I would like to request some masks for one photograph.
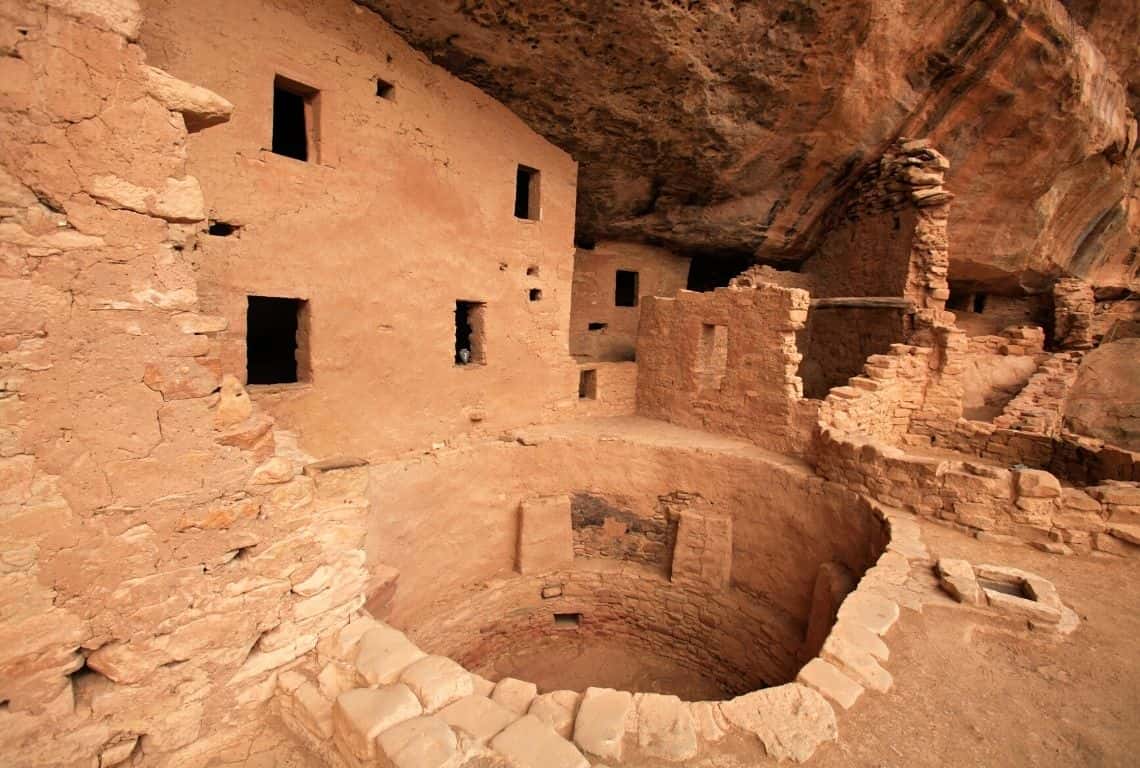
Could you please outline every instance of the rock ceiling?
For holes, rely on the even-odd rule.
[[[928,136],[953,163],[946,186],[957,195],[951,217],[952,278],[1033,289],[1064,270],[1105,285],[1124,285],[1135,275],[1140,228],[1135,118],[1140,98],[1140,8],[1136,0],[978,0],[762,0],[755,2],[654,0],[357,0],[380,14],[435,62],[504,102],[534,128],[580,161],[577,239],[623,238],[657,243],[695,256],[747,255],[766,262],[795,264],[809,253],[819,220],[853,175],[896,136]]]

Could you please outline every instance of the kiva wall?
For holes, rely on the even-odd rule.
[[[576,400],[577,373],[568,353],[576,163],[534,133],[504,106],[436,67],[410,48],[376,16],[345,0],[324,3],[145,0],[142,42],[156,64],[226,96],[236,107],[230,123],[190,138],[189,168],[201,181],[212,218],[240,228],[230,235],[202,237],[196,255],[204,308],[228,320],[219,355],[225,370],[246,371],[246,295],[307,299],[309,380],[290,385],[251,388],[251,397],[298,434],[309,450],[374,456],[441,441],[461,433],[485,433],[546,419]],[[275,75],[319,90],[317,157],[305,162],[270,152]],[[484,364],[455,365],[455,309],[459,300],[483,303]],[[539,171],[536,221],[515,216],[516,173],[520,164]],[[386,97],[377,96],[377,78],[393,86]]]

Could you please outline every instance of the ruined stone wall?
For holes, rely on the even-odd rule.
[[[579,249],[575,251],[570,324],[570,351],[576,358],[603,361],[627,361],[635,359],[638,325],[641,309],[640,297],[647,296],[671,297],[686,286],[690,259],[677,256],[663,249],[633,243],[601,242],[592,249]],[[616,270],[637,272],[637,306],[617,306],[615,300]]]
[[[851,376],[858,375],[867,359],[872,355],[886,353],[892,345],[905,338],[909,322],[902,310],[852,307],[817,307],[810,309],[806,325],[797,335],[797,346],[804,358],[798,372],[803,381],[805,397],[823,399],[831,388],[844,385]]]
[[[1093,316],[1096,304],[1092,286],[1079,278],[1058,278],[1053,287],[1054,313],[1054,342],[1060,349],[1089,349],[1093,344]]]
[[[800,289],[761,284],[750,288],[727,287],[707,293],[682,292],[674,299],[653,298],[645,301],[638,341],[638,413],[686,426],[748,437],[781,451],[796,451],[806,443],[811,405],[803,399],[802,382],[796,373],[801,359],[794,337],[807,318],[808,294]]]
[[[228,321],[203,311],[196,274],[198,237],[206,216],[200,184],[187,170],[187,129],[200,130],[225,120],[232,106],[217,95],[147,65],[136,39],[141,21],[133,3],[17,0],[0,9],[4,70],[0,100],[0,250],[4,255],[0,359],[0,564],[0,703],[0,761],[9,766],[115,765],[135,758],[156,766],[204,764],[215,736],[261,720],[277,668],[307,651],[360,607],[368,578],[362,549],[366,511],[364,470],[338,464],[316,464],[256,406],[232,375],[216,342]]]
[[[347,0],[319,3],[144,0],[143,46],[160,66],[220,93],[236,105],[231,122],[190,138],[188,167],[201,181],[211,218],[234,228],[230,234],[203,237],[197,254],[203,307],[228,321],[220,339],[219,358],[227,371],[246,371],[246,295],[293,297],[308,300],[308,380],[292,385],[250,388],[252,398],[298,433],[313,452],[388,456],[467,433],[486,434],[568,413],[576,401],[577,372],[568,353],[576,165],[570,157],[536,135],[501,104],[428,62],[375,15]],[[274,79],[279,75],[319,91],[315,114],[319,137],[316,157],[304,162],[270,152]],[[482,364],[455,365],[456,301],[482,302]],[[534,220],[515,216],[516,173],[520,164],[538,171]],[[378,96],[378,78],[393,88]]]
[[[914,300],[917,306],[940,310],[949,293],[946,278],[949,260],[946,232],[948,209],[952,195],[942,187],[950,163],[925,140],[899,141],[887,149],[877,162],[871,165],[823,218],[819,243],[800,271],[813,277],[813,297],[898,296]]]

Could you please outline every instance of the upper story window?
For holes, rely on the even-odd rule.
[[[319,162],[319,90],[277,74],[274,80],[274,92],[271,148],[273,153],[293,158],[302,161]]]
[[[514,214],[518,219],[535,220],[540,219],[540,171],[519,164],[517,171],[516,183],[515,210]]]

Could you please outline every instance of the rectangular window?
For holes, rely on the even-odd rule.
[[[727,366],[728,348],[728,326],[703,324],[698,349],[698,382],[700,389],[719,391],[722,387]]]
[[[577,613],[554,613],[554,624],[557,629],[578,629],[580,625],[581,614]]]
[[[380,78],[377,78],[376,83],[376,97],[393,100],[395,96],[395,85]]]
[[[599,331],[603,331],[607,329],[608,324],[603,322],[590,322],[587,327],[588,331],[594,332]]]
[[[519,164],[517,169],[515,205],[515,216],[520,219],[533,220],[538,220],[540,212],[540,171]]]
[[[485,364],[485,303],[459,300],[456,304],[455,317],[455,356],[454,361],[456,365]]]
[[[579,388],[579,399],[588,399],[593,400],[597,398],[597,373],[596,369],[586,369],[580,371]]]
[[[274,81],[274,96],[272,122],[272,152],[302,161],[318,161],[318,144],[319,90],[277,74]]]
[[[615,306],[622,307],[636,307],[638,302],[639,273],[634,271],[617,270],[615,284]]]
[[[301,299],[257,296],[250,295],[248,299],[246,326],[247,383],[252,385],[293,383],[308,380],[309,374],[308,341],[308,302]]]
[[[542,290],[537,288],[533,288],[528,290],[528,297],[531,302],[541,301],[542,297]]]

